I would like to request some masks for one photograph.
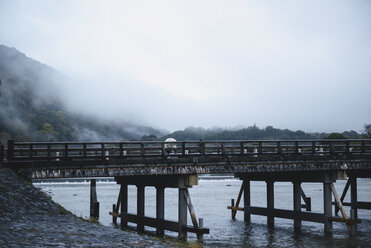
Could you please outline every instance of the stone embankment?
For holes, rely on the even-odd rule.
[[[133,232],[129,232],[85,221],[78,218],[53,201],[49,197],[39,190],[24,181],[21,176],[9,169],[0,168],[0,247],[108,247],[166,247],[183,246],[179,243],[169,241],[165,243],[149,236],[139,235]]]

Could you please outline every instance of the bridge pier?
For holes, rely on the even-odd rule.
[[[98,220],[99,218],[99,203],[97,199],[96,186],[96,179],[91,179],[90,184],[90,218]]]
[[[144,217],[145,213],[145,186],[141,185],[137,185],[137,216],[140,217]],[[144,232],[144,226],[143,222],[139,221],[138,223],[137,221],[137,231],[141,233]]]
[[[299,181],[293,181],[293,206],[294,212],[298,215],[300,214],[301,210],[301,190],[302,192],[301,186],[301,182]],[[300,232],[301,228],[301,220],[299,219],[294,219],[294,229],[296,233]]]
[[[250,187],[250,181],[245,179],[246,180],[243,180],[244,189],[243,187],[244,193],[244,206],[247,206],[244,209],[244,221],[246,222],[250,222],[251,217],[249,211],[248,211],[251,204]]]
[[[274,181],[272,180],[268,180],[267,182],[266,180],[266,185],[267,191],[266,189],[267,201],[267,208],[270,213],[274,208]],[[273,228],[274,226],[274,216],[270,215],[268,215],[267,218],[267,223],[269,228]]]
[[[162,186],[157,186],[156,189],[156,219],[160,222],[164,220],[165,212],[165,188]],[[159,226],[158,226],[156,230],[156,234],[161,237],[164,236],[164,229],[161,225]]]
[[[188,188],[198,184],[198,175],[164,175],[160,176],[121,176],[115,177],[116,182],[121,185],[118,202],[121,202],[121,213],[118,213],[118,206],[115,207],[113,212],[110,212],[110,215],[121,218],[121,227],[123,228],[127,227],[127,222],[136,223],[138,232],[145,232],[145,226],[155,227],[157,236],[163,236],[165,230],[177,232],[180,240],[186,240],[188,232],[196,233],[199,241],[202,242],[202,235],[209,233],[209,229],[203,227],[203,223],[198,224],[189,195]],[[165,220],[165,188],[178,188],[178,222]],[[145,187],[151,186],[156,188],[156,217],[154,218],[145,216]],[[137,188],[137,213],[135,214],[128,213],[128,200],[127,193],[128,185],[135,185]],[[188,207],[192,220],[193,226],[187,226],[187,209]]]
[[[324,209],[324,213],[327,218],[325,218],[324,227],[325,233],[327,234],[331,234],[332,232],[332,223],[329,218],[333,217],[332,216],[332,197],[331,193],[330,182],[327,181],[323,182],[323,195]]]
[[[240,192],[239,195],[244,194],[244,208],[238,206],[239,200],[235,206],[228,206],[227,208],[232,210],[232,214],[235,211],[244,211],[244,219],[246,222],[250,221],[250,215],[253,214],[267,216],[267,224],[269,228],[274,227],[274,217],[282,218],[293,219],[295,232],[300,232],[301,228],[301,222],[306,221],[324,223],[324,231],[327,235],[332,233],[332,222],[344,222],[349,226],[354,225],[360,222],[357,218],[357,212],[355,211],[358,207],[359,202],[357,202],[356,176],[349,177],[352,194],[350,206],[352,207],[351,211],[353,218],[349,219],[345,213],[341,204],[339,204],[343,214],[343,218],[334,218],[332,215],[332,193],[338,202],[339,200],[337,193],[333,184],[337,179],[344,179],[344,174],[340,171],[316,172],[305,172],[293,171],[291,172],[268,172],[246,173],[235,173],[235,177],[239,178],[244,181],[242,187],[244,192]],[[284,181],[293,183],[293,210],[274,209],[274,182]],[[302,182],[314,183],[312,182],[319,182],[323,184],[323,203],[324,209],[323,213],[317,213],[311,212],[311,198],[306,196],[301,187]],[[267,203],[267,208],[251,206],[250,191],[250,181],[266,181]],[[303,206],[301,203],[301,198],[305,203]],[[306,208],[306,212],[302,212],[302,208]],[[364,207],[369,207],[366,203]]]

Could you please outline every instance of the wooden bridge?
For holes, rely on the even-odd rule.
[[[119,216],[123,228],[130,222],[137,223],[137,231],[143,231],[145,226],[156,227],[158,235],[163,235],[165,230],[177,231],[181,238],[186,238],[188,232],[196,232],[199,239],[208,231],[196,218],[189,194],[188,188],[198,184],[198,175],[232,173],[243,181],[236,203],[232,199],[232,205],[227,207],[232,210],[232,218],[235,218],[237,211],[244,211],[244,221],[249,221],[251,214],[266,215],[269,226],[274,226],[274,217],[294,219],[295,231],[300,231],[301,221],[310,221],[324,223],[326,233],[331,233],[333,221],[345,222],[353,232],[355,224],[359,223],[357,212],[360,208],[371,209],[371,203],[357,201],[357,178],[371,178],[371,139],[362,140],[273,140],[220,141],[158,142],[90,142],[50,143],[18,142],[8,141],[7,150],[0,146],[0,160],[3,165],[11,168],[22,169],[33,178],[41,179],[48,178],[105,177],[113,177],[121,187],[119,197],[111,213],[114,223]],[[274,182],[288,181],[293,183],[293,210],[274,209]],[[323,191],[324,213],[311,213],[311,198],[306,196],[301,187],[302,182],[323,182]],[[164,190],[167,187],[179,188],[179,222],[164,220]],[[250,181],[265,181],[267,185],[267,208],[250,206]],[[146,217],[144,212],[145,186],[156,186],[156,218]],[[127,213],[127,185],[137,185],[137,214]],[[349,179],[340,198],[333,184],[337,180]],[[351,188],[351,203],[343,202],[349,188]],[[193,226],[187,226],[187,206],[191,215]],[[335,205],[335,213],[341,210],[342,218],[332,216],[332,205]],[[344,205],[351,207],[350,219],[345,210]],[[92,206],[95,206],[97,201],[92,196]],[[238,206],[243,198],[243,207]],[[92,185],[92,195],[94,196],[94,185]],[[331,201],[333,194],[335,201]]]

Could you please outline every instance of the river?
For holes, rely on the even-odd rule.
[[[232,177],[228,178],[202,177],[199,181],[199,185],[189,189],[190,194],[197,218],[202,217],[206,228],[210,228],[210,234],[204,236],[205,246],[210,247],[293,247],[368,247],[371,242],[371,210],[359,210],[359,217],[363,222],[358,225],[356,235],[350,236],[344,223],[334,223],[332,235],[328,236],[324,234],[323,224],[307,222],[302,222],[302,232],[298,235],[294,235],[293,220],[275,218],[275,229],[268,229],[265,216],[252,215],[250,224],[244,224],[242,212],[238,212],[235,220],[231,220],[231,211],[225,207],[230,204],[232,198],[236,199],[242,182]],[[88,180],[76,182],[34,182],[35,186],[50,195],[52,199],[76,215],[82,217],[89,217],[90,184]],[[112,218],[108,213],[112,208],[112,204],[116,203],[120,187],[115,182],[104,179],[97,182],[97,194],[100,205],[100,217],[99,222],[107,226],[112,226]],[[275,186],[275,208],[284,209],[292,209],[293,202],[292,198],[292,183],[278,182]],[[307,196],[312,198],[312,212],[323,212],[322,183],[303,183],[302,187]],[[177,189],[165,189],[165,219],[176,220],[178,215],[177,208]],[[251,206],[266,206],[266,187],[264,182],[251,182]],[[145,196],[145,216],[155,217],[155,187],[146,187]],[[358,179],[358,201],[371,201],[371,179]],[[128,205],[129,212],[136,213],[136,190],[135,186],[129,186]],[[346,181],[337,181],[335,186],[340,196]],[[178,234],[171,232],[164,232],[171,237]],[[195,239],[195,235],[189,234],[190,240]],[[150,232],[155,230],[146,226],[146,230]],[[344,201],[349,201],[349,191]],[[191,221],[188,216],[188,224],[191,225]],[[346,207],[348,215],[350,209]]]

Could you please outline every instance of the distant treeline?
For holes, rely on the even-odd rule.
[[[161,140],[171,137],[177,140],[183,140],[187,141],[192,140],[272,140],[281,139],[285,140],[304,139],[310,139],[341,138],[356,139],[361,138],[365,136],[354,131],[346,131],[342,133],[306,133],[300,130],[296,131],[292,131],[287,129],[280,129],[269,126],[264,128],[260,128],[255,125],[237,130],[223,129],[209,129],[190,127],[180,131],[176,131],[161,138]]]

